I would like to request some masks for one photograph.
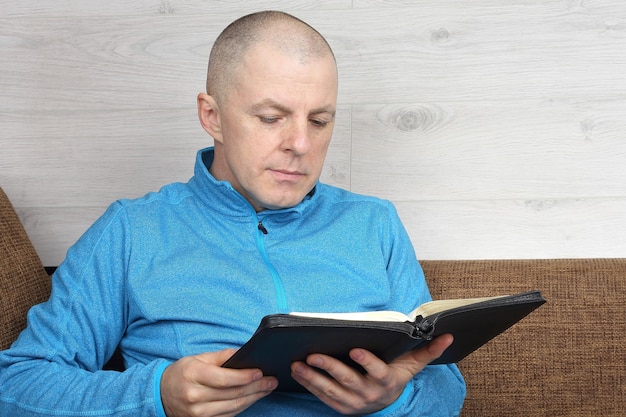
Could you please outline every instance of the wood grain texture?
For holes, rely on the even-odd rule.
[[[233,15],[233,20],[239,16],[259,10],[272,9],[295,11],[320,10],[329,11],[352,8],[352,0],[297,0],[293,1],[275,0],[213,0],[209,2],[204,0],[112,0],[102,1],[66,0],[62,2],[48,1],[27,0],[18,2],[2,2],[3,12],[9,16],[83,16],[124,15],[135,14],[144,16],[149,15],[191,15],[199,13],[229,13]]]
[[[519,259],[607,257],[625,257],[626,237],[624,225],[624,214],[626,210],[626,198],[612,199],[543,199],[509,200],[400,202],[397,207],[412,240],[418,259]]]
[[[352,189],[358,192],[369,192],[396,201],[439,200],[490,200],[526,198],[607,198],[624,197],[626,189],[626,120],[624,111],[626,100],[583,102],[518,100],[506,102],[491,101],[479,102],[426,103],[354,106],[353,122]],[[389,168],[381,170],[371,170],[372,165]]]
[[[194,152],[212,142],[196,121],[195,95],[204,88],[206,61],[213,40],[225,25],[240,15],[265,8],[282,9],[303,18],[323,33],[334,48],[340,72],[340,105],[336,128],[322,180],[361,193],[377,195],[395,202],[421,259],[593,257],[626,256],[626,112],[626,4],[622,1],[523,0],[435,1],[362,0],[278,1],[122,0],[103,2],[32,0],[17,2],[0,1],[0,183],[15,204],[45,264],[59,264],[67,248],[115,198],[140,196],[171,181],[184,181],[191,175]]]
[[[315,25],[327,36],[337,55],[340,69],[341,101],[362,104],[425,101],[547,99],[590,99],[626,96],[623,69],[626,64],[626,26],[618,17],[626,8],[622,2],[611,1],[604,7],[568,7],[562,2],[513,7],[484,6],[479,2],[460,3],[457,7],[434,3],[428,7],[390,7],[375,9],[320,11],[301,10],[296,13]],[[236,12],[211,10],[208,6],[204,14],[149,14],[25,17],[0,19],[0,36],[12,59],[4,63],[1,85],[7,99],[0,102],[0,110],[76,108],[135,108],[140,97],[156,106],[186,107],[189,98],[203,83],[208,53],[212,40]],[[37,89],[39,101],[23,94],[24,82]]]
[[[17,207],[102,207],[119,198],[133,198],[158,189],[165,184],[176,181],[185,181],[191,177],[197,150],[212,145],[213,141],[200,126],[194,108],[185,109],[137,111],[73,112],[66,123],[58,123],[59,114],[19,115],[8,115],[5,123],[15,134],[12,139],[3,144],[0,168],[3,188]],[[349,108],[344,106],[337,110],[338,121],[335,127],[335,139],[330,146],[322,179],[345,188],[349,187],[350,126]]]

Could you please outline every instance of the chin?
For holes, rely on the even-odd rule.
[[[273,210],[284,209],[293,207],[299,204],[304,198],[304,195],[300,198],[286,199],[280,199],[273,201],[268,201],[261,203],[263,207]]]

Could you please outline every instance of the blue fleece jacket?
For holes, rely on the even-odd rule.
[[[409,239],[391,203],[320,184],[295,208],[258,212],[226,182],[217,181],[207,172],[214,156],[210,148],[198,152],[194,175],[187,184],[174,183],[139,199],[115,202],[70,249],[53,278],[53,291],[49,301],[30,309],[27,328],[9,350],[0,352],[0,415],[4,417],[31,416],[164,416],[160,398],[160,378],[168,364],[184,356],[242,345],[253,333],[264,314],[294,311],[362,311],[386,309],[407,312],[431,298]],[[409,383],[399,400],[376,415],[393,416],[446,416],[458,414],[465,394],[464,381],[455,365],[429,366]],[[337,414],[311,395],[275,393],[253,405],[242,416],[331,416]],[[119,344],[128,369],[123,373],[101,370]]]

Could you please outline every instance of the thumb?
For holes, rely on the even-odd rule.
[[[427,344],[424,348],[428,353],[430,358],[427,363],[429,363],[438,358],[443,354],[448,347],[452,344],[454,339],[452,334],[446,334],[439,336]]]
[[[392,362],[393,365],[399,365],[408,370],[414,375],[421,371],[428,364],[441,356],[444,352],[453,342],[453,336],[450,334],[444,334],[436,338],[429,342],[422,348],[410,351],[402,355]]]
[[[221,366],[238,350],[236,349],[229,348],[218,351],[201,353],[193,357],[198,360],[206,364]]]

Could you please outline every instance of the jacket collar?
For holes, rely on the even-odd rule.
[[[189,181],[189,185],[196,196],[207,206],[223,215],[234,217],[249,217],[257,214],[250,203],[238,192],[236,191],[228,181],[220,181],[214,178],[209,169],[213,161],[214,155],[214,147],[208,147],[197,152],[193,178]],[[258,217],[275,216],[280,217],[284,221],[293,216],[298,217],[302,216],[311,205],[315,203],[317,194],[318,183],[313,189],[300,203],[295,206],[289,208],[274,210],[265,210],[259,213]]]

